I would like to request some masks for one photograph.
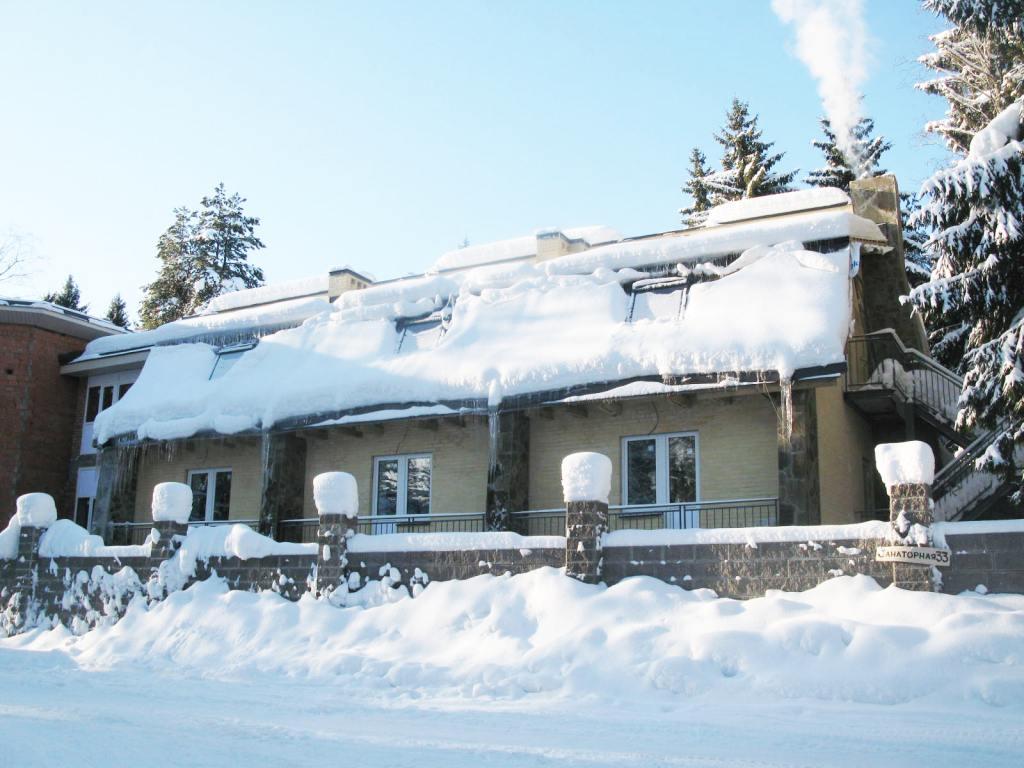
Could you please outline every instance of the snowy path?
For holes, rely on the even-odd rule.
[[[592,699],[577,707],[563,700],[525,698],[513,703],[482,700],[427,702],[406,695],[369,692],[354,705],[351,689],[318,682],[298,682],[275,676],[260,681],[230,682],[142,670],[82,671],[63,654],[0,650],[0,738],[4,746],[0,765],[23,766],[263,766],[310,766],[316,759],[333,758],[341,765],[431,768],[435,766],[755,766],[906,765],[1019,766],[1024,742],[1019,713],[971,703],[941,710],[916,704],[882,705],[744,698],[737,701],[701,698],[643,706],[632,700],[618,710],[610,700]]]

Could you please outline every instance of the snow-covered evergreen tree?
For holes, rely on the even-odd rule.
[[[937,50],[920,57],[919,61],[938,75],[915,86],[927,93],[941,96],[948,101],[946,118],[926,124],[925,130],[941,135],[950,149],[961,155],[967,155],[972,136],[1009,105],[1024,96],[1024,41],[1018,14],[1010,25],[994,25],[985,20],[1005,18],[1007,6],[1021,3],[1005,3],[998,0],[978,0],[968,3],[961,0],[929,0],[924,6],[937,11],[946,6],[957,13],[949,17],[952,22],[960,19],[968,21],[930,37]]]
[[[246,201],[237,194],[227,197],[222,183],[217,188],[213,197],[203,197],[200,211],[192,211],[184,207],[175,209],[175,222],[159,237],[157,257],[162,261],[157,280],[144,287],[146,294],[140,309],[141,328],[149,329],[195,313],[216,296],[235,290],[257,287],[264,283],[263,271],[248,262],[248,251],[262,249],[265,245],[254,235],[259,218],[245,216],[241,205]]]
[[[1019,27],[1024,19],[1024,0],[924,0],[923,4],[926,9],[945,17],[952,23],[973,28],[983,32],[993,27],[1012,30]]]
[[[925,183],[922,191],[928,198],[912,221],[928,227],[934,234],[929,244],[937,255],[931,281],[912,290],[911,300],[922,309],[932,334],[932,352],[947,365],[958,365],[965,377],[957,423],[964,427],[1008,425],[983,459],[986,468],[1014,475],[1013,449],[1024,441],[1024,268],[1024,98],[1005,109],[970,141],[968,155],[953,167],[939,172]]]
[[[693,148],[690,159],[690,166],[687,171],[690,180],[681,186],[681,191],[691,196],[693,201],[691,205],[678,211],[683,216],[682,223],[691,227],[698,226],[703,223],[712,205],[711,198],[711,191],[703,181],[710,171],[706,165],[706,156],[697,148]]]
[[[857,157],[855,162],[858,167],[856,171],[840,149],[829,119],[823,117],[818,119],[825,136],[825,140],[813,141],[812,144],[823,152],[826,162],[825,167],[810,171],[804,182],[811,186],[822,187],[834,187],[849,192],[851,181],[858,178],[869,178],[884,174],[885,170],[879,167],[880,156],[892,147],[891,142],[886,142],[883,136],[871,137],[874,130],[874,121],[869,118],[861,118],[852,131],[852,138]]]
[[[919,198],[914,194],[900,192],[900,200],[905,268],[910,287],[915,288],[930,280],[933,267],[933,260],[927,245],[929,238],[929,233],[916,215],[920,208]]]
[[[81,304],[81,295],[80,290],[74,280],[72,275],[69,275],[64,285],[60,291],[48,294],[43,297],[43,301],[74,310],[87,313],[89,304]]]
[[[131,325],[127,312],[127,305],[118,292],[111,301],[107,312],[104,319],[118,326],[129,330]]]
[[[721,135],[715,134],[714,138],[722,147],[721,170],[704,176],[703,182],[711,192],[713,206],[730,201],[790,191],[790,186],[799,169],[786,173],[773,173],[772,169],[783,159],[784,153],[768,154],[774,143],[761,141],[762,132],[757,127],[758,116],[750,116],[748,103],[734,99]]]

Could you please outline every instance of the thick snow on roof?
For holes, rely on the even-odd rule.
[[[465,269],[490,263],[531,257],[537,253],[537,237],[534,235],[458,249],[445,253],[427,272],[434,273],[458,269]],[[589,245],[594,245],[620,241],[623,236],[617,229],[605,226],[592,226],[560,230],[569,239],[574,240],[582,239]],[[554,232],[559,230],[538,230],[538,233]]]
[[[707,227],[764,217],[851,204],[851,200],[843,190],[832,188],[818,188],[765,196],[735,201],[717,206],[711,210],[706,221]]]
[[[95,423],[99,442],[132,432],[141,438],[172,439],[210,430],[226,434],[273,425],[290,418],[344,413],[350,410],[472,401],[497,405],[505,397],[644,376],[741,371],[776,371],[788,377],[795,369],[841,362],[850,320],[850,249],[826,255],[805,250],[795,241],[768,248],[780,232],[794,233],[776,222],[760,224],[756,233],[716,240],[717,247],[733,250],[736,242],[755,240],[760,247],[742,268],[717,280],[690,286],[684,315],[628,322],[630,297],[620,285],[639,276],[634,269],[611,270],[632,255],[632,264],[646,264],[669,243],[675,246],[666,258],[685,259],[687,238],[612,245],[539,264],[498,265],[455,275],[419,278],[345,294],[330,311],[315,315],[299,327],[266,336],[222,377],[209,380],[215,361],[214,349],[201,343],[154,348],[136,384],[115,406],[102,412]],[[400,344],[399,319],[443,308],[447,331],[435,345]],[[851,218],[846,214],[832,221],[803,217],[802,233],[812,239],[849,234]]]
[[[100,338],[89,343],[79,361],[131,350],[186,341],[205,334],[219,334],[300,324],[305,320],[331,309],[331,305],[324,299],[314,297],[280,302],[270,306],[262,306],[209,315],[201,315],[169,323],[149,331]]]
[[[214,298],[207,305],[202,314],[209,314],[286,300],[322,294],[326,296],[329,285],[329,275],[325,274],[312,277],[299,279],[228,293]]]

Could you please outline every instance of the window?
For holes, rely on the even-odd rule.
[[[222,347],[217,353],[217,357],[209,378],[213,380],[217,379],[225,375],[242,357],[246,352],[254,348],[259,343],[256,341],[249,341]]]
[[[697,433],[677,433],[623,438],[623,505],[680,504],[699,501],[697,446]],[[695,521],[687,520],[687,527],[696,527]],[[686,512],[699,521],[698,512]]]
[[[686,279],[671,278],[638,282],[633,287],[628,322],[635,322],[639,320],[680,320],[684,315],[688,290]]]
[[[193,504],[190,522],[215,522],[228,520],[231,490],[232,472],[230,468],[191,470],[188,474],[188,483],[193,493]]]
[[[94,423],[99,413],[109,408],[121,400],[128,392],[138,375],[139,371],[128,371],[126,372],[90,377],[88,381],[84,422],[80,452],[84,454],[96,452],[93,443]]]
[[[373,515],[417,516],[430,514],[430,504],[432,457],[428,454],[380,456],[374,459],[374,492]]]

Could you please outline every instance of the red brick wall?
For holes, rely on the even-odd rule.
[[[69,489],[69,463],[71,459],[79,380],[60,375],[58,356],[63,353],[84,350],[84,340],[29,326],[7,324],[0,327],[0,526],[4,526],[13,514],[17,497],[27,492],[44,492],[53,495],[61,517],[71,517],[74,501]]]

